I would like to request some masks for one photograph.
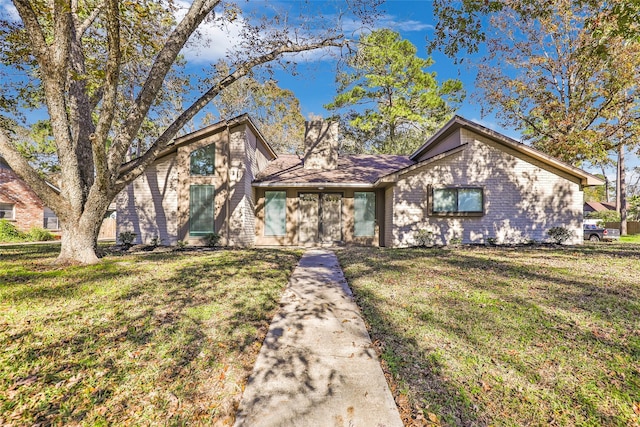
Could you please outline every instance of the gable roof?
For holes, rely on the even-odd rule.
[[[372,187],[382,177],[411,165],[415,163],[408,156],[394,155],[350,155],[338,157],[338,167],[334,170],[320,170],[304,169],[302,159],[296,155],[282,155],[271,163],[256,176],[253,185],[259,187],[294,186],[301,187],[321,185],[327,187]]]
[[[583,186],[603,185],[604,181],[597,177],[580,169],[570,165],[518,141],[486,127],[456,115],[435,134],[431,137],[419,148],[408,157],[412,160],[416,160],[454,132],[460,129],[467,129],[490,139],[502,145],[524,154],[575,177],[579,178]]]
[[[591,211],[597,212],[606,211],[613,211],[617,210],[615,204],[610,203],[606,202],[585,202],[584,204],[586,209],[587,207],[591,209]]]

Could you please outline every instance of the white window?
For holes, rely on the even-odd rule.
[[[5,203],[0,203],[0,219],[14,220],[15,218],[15,211],[14,206],[13,204]]]

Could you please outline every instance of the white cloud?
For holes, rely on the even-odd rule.
[[[181,52],[189,63],[213,63],[220,59],[225,57],[228,52],[237,45],[240,40],[243,26],[245,21],[240,16],[235,22],[221,24],[218,22],[204,21],[198,28],[199,38],[194,34]],[[185,0],[177,2],[178,8],[176,12],[176,19],[179,21],[185,16],[191,4]]]
[[[368,33],[375,29],[388,28],[398,32],[417,32],[435,29],[433,25],[415,20],[398,20],[396,16],[385,14],[375,21],[375,28],[369,28],[363,27],[359,21],[351,19],[343,21],[343,28],[346,33],[351,33],[355,35],[359,35],[364,33]]]

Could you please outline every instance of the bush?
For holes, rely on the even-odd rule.
[[[620,222],[620,215],[617,211],[607,210],[608,211],[591,212],[586,215],[586,218],[591,219],[599,219],[605,222]]]
[[[569,231],[566,227],[553,227],[546,232],[552,240],[557,244],[562,244],[564,243],[573,236],[573,232]]]
[[[0,219],[0,241],[5,242],[14,242],[21,241],[25,240],[26,234],[18,230],[14,224],[5,219]]]
[[[209,247],[215,247],[219,242],[221,238],[221,234],[220,236],[219,234],[214,232],[215,233],[210,233],[205,236],[205,245]]]
[[[155,236],[151,239],[150,244],[153,248],[154,246],[154,248],[162,245],[162,240],[159,236]]]
[[[40,227],[33,227],[27,234],[26,238],[30,241],[47,241],[54,240],[54,235],[50,231]]]
[[[417,232],[416,235],[415,239],[418,246],[425,247],[429,247],[434,245],[435,241],[434,233],[431,231],[427,231],[429,230],[422,229]]]
[[[129,247],[131,246],[137,235],[136,233],[130,231],[127,231],[119,233],[118,238],[118,242],[119,240],[123,246]]]

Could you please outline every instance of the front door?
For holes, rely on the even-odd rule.
[[[300,193],[299,198],[300,223],[299,226],[299,242],[304,245],[325,244],[331,244],[342,240],[341,214],[342,208],[342,194],[338,193]]]

